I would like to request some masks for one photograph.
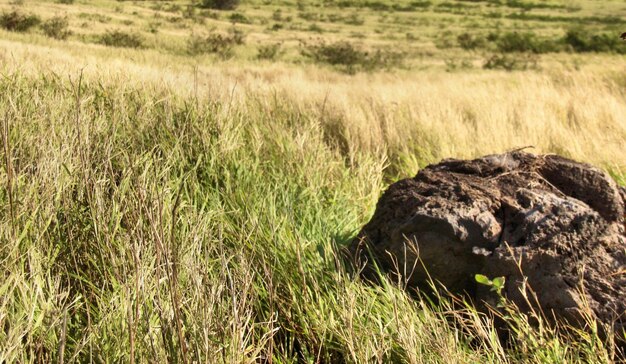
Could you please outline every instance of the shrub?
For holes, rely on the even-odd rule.
[[[57,0],[57,3],[64,4],[73,4],[74,2],[74,0]]]
[[[202,0],[200,3],[200,7],[221,10],[234,10],[239,4],[239,0]]]
[[[466,50],[472,50],[477,48],[484,47],[486,43],[484,38],[467,33],[463,33],[457,37],[457,41],[460,47]]]
[[[434,41],[436,47],[440,49],[443,49],[455,47],[456,45],[454,41],[453,33],[451,31],[447,30],[442,32],[441,32]]]
[[[251,24],[251,23],[250,19],[245,16],[244,14],[238,12],[234,12],[236,13],[232,13],[229,17],[229,20],[233,23]]]
[[[199,12],[199,16],[216,20],[220,19],[220,13],[215,11],[207,10],[202,10]]]
[[[275,60],[279,54],[281,50],[281,43],[274,43],[272,44],[262,45],[258,48],[257,59],[268,60]]]
[[[538,56],[530,53],[523,53],[507,54],[501,53],[503,54],[495,54],[487,59],[483,66],[484,69],[502,69],[508,71],[520,70],[535,69],[537,68]]]
[[[139,34],[129,33],[117,30],[113,31],[108,31],[100,37],[100,43],[104,44],[108,46],[118,47],[135,48],[139,48],[143,47],[143,39]]]
[[[391,68],[402,64],[403,54],[394,52],[379,50],[372,52],[363,50],[349,42],[345,41],[342,41],[330,44],[323,43],[312,45],[305,44],[301,54],[318,62],[336,66],[342,70],[349,73],[354,73],[360,70],[367,71],[384,68]]]
[[[320,18],[318,13],[310,12],[299,12],[298,15],[298,17],[304,20],[311,21],[318,21],[319,19]]]
[[[283,20],[282,11],[281,9],[276,9],[272,15],[272,19],[279,22]]]
[[[427,8],[431,6],[432,4],[432,2],[428,0],[423,0],[425,1],[415,1],[411,2],[410,6],[417,8]]]
[[[538,54],[542,53],[555,52],[560,50],[557,43],[549,40],[543,40],[538,38],[532,33],[527,33],[509,32],[498,36],[496,43],[499,51],[505,53],[526,52],[530,52]]]
[[[162,25],[160,22],[156,21],[152,21],[148,23],[147,27],[147,31],[154,34],[158,33],[159,29]]]
[[[0,26],[5,29],[11,31],[20,32],[24,32],[33,27],[39,24],[41,21],[39,17],[35,15],[29,14],[24,14],[16,10],[7,13],[3,13],[0,17]]]
[[[181,6],[178,4],[170,4],[170,5],[165,7],[163,10],[169,12],[173,13],[177,13],[182,10]]]
[[[448,58],[444,60],[444,62],[446,66],[446,71],[449,72],[457,71],[462,70],[467,70],[473,68],[473,65],[470,60],[466,59],[461,59],[454,57],[456,58]]]
[[[316,23],[312,23],[308,28],[308,30],[314,32],[319,33],[323,33],[324,30],[318,25]]]
[[[626,53],[626,47],[616,34],[605,34],[607,33],[594,34],[590,33],[584,29],[580,28],[569,29],[562,41],[573,50],[577,52],[614,52],[622,54]]]
[[[276,23],[272,25],[269,29],[269,30],[273,31],[277,31],[282,29],[285,27],[280,23]]]
[[[531,33],[527,33],[510,32],[502,35],[496,40],[498,48],[501,52],[527,52],[533,50],[534,46],[534,37]]]
[[[45,35],[52,38],[63,40],[67,38],[71,33],[68,29],[69,23],[67,17],[55,16],[41,24],[41,27]]]
[[[196,55],[210,53],[216,54],[223,58],[227,58],[232,56],[234,46],[245,44],[245,35],[240,31],[233,29],[228,34],[216,33],[209,34],[208,36],[204,37],[198,35],[192,34],[188,40],[187,48],[189,53],[192,55]]]
[[[364,19],[357,14],[356,13],[352,13],[351,15],[344,19],[345,24],[352,25],[363,25],[365,21],[364,20]]]

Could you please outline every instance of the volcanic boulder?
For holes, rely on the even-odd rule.
[[[626,327],[626,256],[625,209],[626,191],[618,186],[607,174],[596,168],[554,155],[535,155],[520,151],[470,160],[446,160],[421,170],[415,177],[402,180],[390,186],[380,199],[373,217],[352,242],[349,249],[354,266],[367,278],[375,280],[374,261],[383,272],[406,281],[407,287],[428,290],[430,280],[441,283],[452,293],[468,295],[484,308],[489,304],[494,305],[498,297],[488,287],[477,284],[474,278],[476,274],[506,278],[503,294],[523,310],[540,309],[550,319],[556,319],[583,328],[585,310],[620,334]],[[537,300],[529,303],[521,294],[525,277]]]

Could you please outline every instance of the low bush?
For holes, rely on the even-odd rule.
[[[188,40],[187,49],[189,54],[195,55],[211,53],[216,54],[223,58],[228,58],[232,56],[233,48],[237,45],[241,45],[245,43],[245,35],[240,31],[236,29],[232,29],[228,34],[218,33],[212,33],[207,36],[203,36],[192,34]]]
[[[199,16],[206,18],[214,19],[215,20],[219,20],[220,18],[220,13],[216,11],[208,10],[204,9],[206,10],[202,10],[199,12]]]
[[[414,1],[408,4],[387,3],[380,1],[373,1],[351,0],[341,0],[336,2],[331,2],[335,5],[342,8],[350,7],[359,8],[368,8],[375,11],[388,11],[409,12],[414,11],[418,8],[426,8],[432,5],[431,1],[427,0],[418,1]]]
[[[41,24],[41,28],[46,36],[57,39],[62,40],[66,39],[72,32],[68,29],[69,23],[67,17],[55,16]]]
[[[311,23],[307,29],[309,31],[319,33],[323,33],[324,31],[324,29],[317,24],[316,23]]]
[[[136,48],[143,48],[143,39],[140,35],[133,33],[124,32],[124,31],[115,30],[113,31],[108,31],[104,34],[100,36],[100,43],[109,46],[117,47]]]
[[[487,41],[483,37],[477,36],[468,33],[464,33],[457,36],[457,41],[460,47],[466,50],[472,50],[478,48],[484,47]]]
[[[301,53],[317,62],[337,66],[339,69],[348,73],[355,73],[359,71],[369,71],[377,69],[385,69],[400,66],[404,57],[402,53],[380,50],[370,52],[362,49],[347,41],[339,41],[339,42],[328,44],[323,42],[318,44],[304,44]]]
[[[272,44],[262,45],[258,48],[257,59],[266,60],[275,60],[278,56],[280,54],[281,48],[281,43],[274,43]]]
[[[150,22],[149,22],[146,28],[147,31],[153,34],[154,34],[158,33],[159,29],[162,25],[161,22],[157,21],[152,21]]]
[[[455,57],[453,58],[448,58],[444,60],[444,62],[446,66],[445,68],[447,72],[450,72],[466,70],[471,69],[474,67],[472,63],[469,59],[460,59]]]
[[[304,20],[311,21],[319,21],[320,19],[320,17],[318,13],[312,12],[299,12],[298,15],[298,17]]]
[[[285,27],[280,23],[276,23],[272,25],[269,29],[269,30],[273,31],[277,31],[282,29]]]
[[[502,53],[500,54],[495,54],[488,58],[483,65],[483,69],[499,69],[509,71],[535,69],[538,67],[538,56],[531,53]]]
[[[272,15],[272,20],[280,22],[281,21],[283,21],[282,9],[278,9],[274,11]]]
[[[554,39],[543,39],[538,37],[532,33],[523,33],[513,32],[501,34],[490,34],[488,40],[495,42],[497,49],[503,53],[513,53],[526,52],[538,54],[568,50],[576,52],[610,52],[622,54],[626,54],[626,45],[620,40],[616,34],[604,33],[592,33],[583,28],[575,28],[569,30],[562,38]]]
[[[234,12],[236,13],[232,13],[229,17],[229,20],[233,23],[250,24],[252,23],[250,19],[243,14],[244,13]]]
[[[562,49],[559,46],[558,41],[554,41],[547,39],[540,39],[533,33],[508,32],[497,36],[495,41],[499,51],[505,53],[530,52],[538,54],[542,53],[557,52]]]
[[[112,18],[109,16],[101,14],[95,13],[82,13],[82,12],[78,14],[78,18],[83,19],[94,21],[95,21],[106,24],[111,22]],[[159,17],[157,16],[155,15],[155,17]]]
[[[354,13],[353,13],[344,19],[343,20],[345,24],[352,25],[363,25],[365,21],[364,18],[360,17],[358,14]]]
[[[597,33],[591,33],[582,28],[575,28],[567,31],[566,35],[563,38],[563,43],[575,52],[612,52],[622,54],[626,54],[626,44],[618,38],[617,34]]]
[[[414,1],[410,3],[411,6],[415,8],[427,8],[431,6],[432,4],[432,2],[428,0],[425,0],[421,1]]]
[[[494,48],[501,53],[531,53],[538,54],[554,52],[561,52],[567,50],[580,53],[589,52],[606,52],[611,53],[626,54],[626,44],[614,33],[593,33],[582,27],[579,27],[568,30],[564,37],[556,38],[541,38],[530,32],[523,33],[517,32],[498,33],[492,32],[488,34],[486,38],[483,38],[466,33],[462,34],[457,37],[457,43],[462,48],[468,50],[484,47],[485,48]],[[449,39],[449,35],[444,34],[444,40]],[[438,42],[438,47],[442,47]]]
[[[202,0],[200,3],[200,7],[221,10],[233,10],[238,6],[240,1],[238,0]]]
[[[38,16],[31,14],[24,14],[17,10],[14,10],[10,12],[5,12],[0,15],[0,27],[10,31],[19,32],[25,32],[31,28],[39,24],[41,20]]]
[[[446,30],[438,34],[437,38],[434,39],[435,46],[440,49],[445,49],[454,47],[458,44],[455,41],[454,37],[453,32],[449,30]],[[458,43],[458,38],[457,41]]]

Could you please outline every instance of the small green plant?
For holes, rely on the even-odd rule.
[[[200,3],[200,7],[205,8],[207,8],[219,10],[233,10],[238,6],[240,1],[238,0],[202,0]]]
[[[57,3],[62,4],[73,4],[74,2],[74,0],[57,0]]]
[[[109,46],[117,47],[134,48],[143,48],[143,38],[139,35],[134,33],[130,33],[118,30],[114,30],[112,31],[108,31],[104,34],[100,36],[100,43]]]
[[[62,40],[66,39],[72,32],[68,29],[69,23],[67,17],[56,16],[47,20],[41,24],[41,28],[46,36],[57,39]]]
[[[3,13],[0,17],[0,27],[10,31],[19,32],[25,32],[31,28],[39,24],[41,20],[38,16],[31,14],[24,14],[17,10],[12,11]]]
[[[478,283],[491,287],[491,291],[496,293],[500,296],[501,296],[501,292],[504,287],[505,283],[505,277],[497,277],[492,280],[487,277],[487,276],[480,274],[476,274],[475,277],[475,281]]]
[[[498,301],[497,306],[499,308],[505,308],[506,299],[501,292],[504,288],[506,280],[505,277],[496,277],[490,280],[487,276],[480,274],[475,274],[475,281],[480,284],[490,287],[490,292],[495,292],[498,297]]]

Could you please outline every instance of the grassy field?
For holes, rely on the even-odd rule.
[[[0,115],[2,142],[0,207],[0,363],[59,362],[267,362],[548,363],[613,361],[615,349],[590,332],[568,339],[547,326],[531,327],[526,317],[511,309],[508,320],[520,338],[513,348],[500,342],[488,316],[443,301],[437,305],[412,299],[396,281],[373,287],[349,276],[337,253],[369,218],[380,194],[388,184],[445,157],[467,158],[529,146],[531,151],[556,153],[598,165],[626,184],[626,45],[617,38],[626,28],[626,4],[622,1],[335,1],[243,1],[235,10],[218,11],[184,1],[31,1],[0,3],[0,25],[29,22],[27,16],[39,17],[24,31],[0,29]]]

